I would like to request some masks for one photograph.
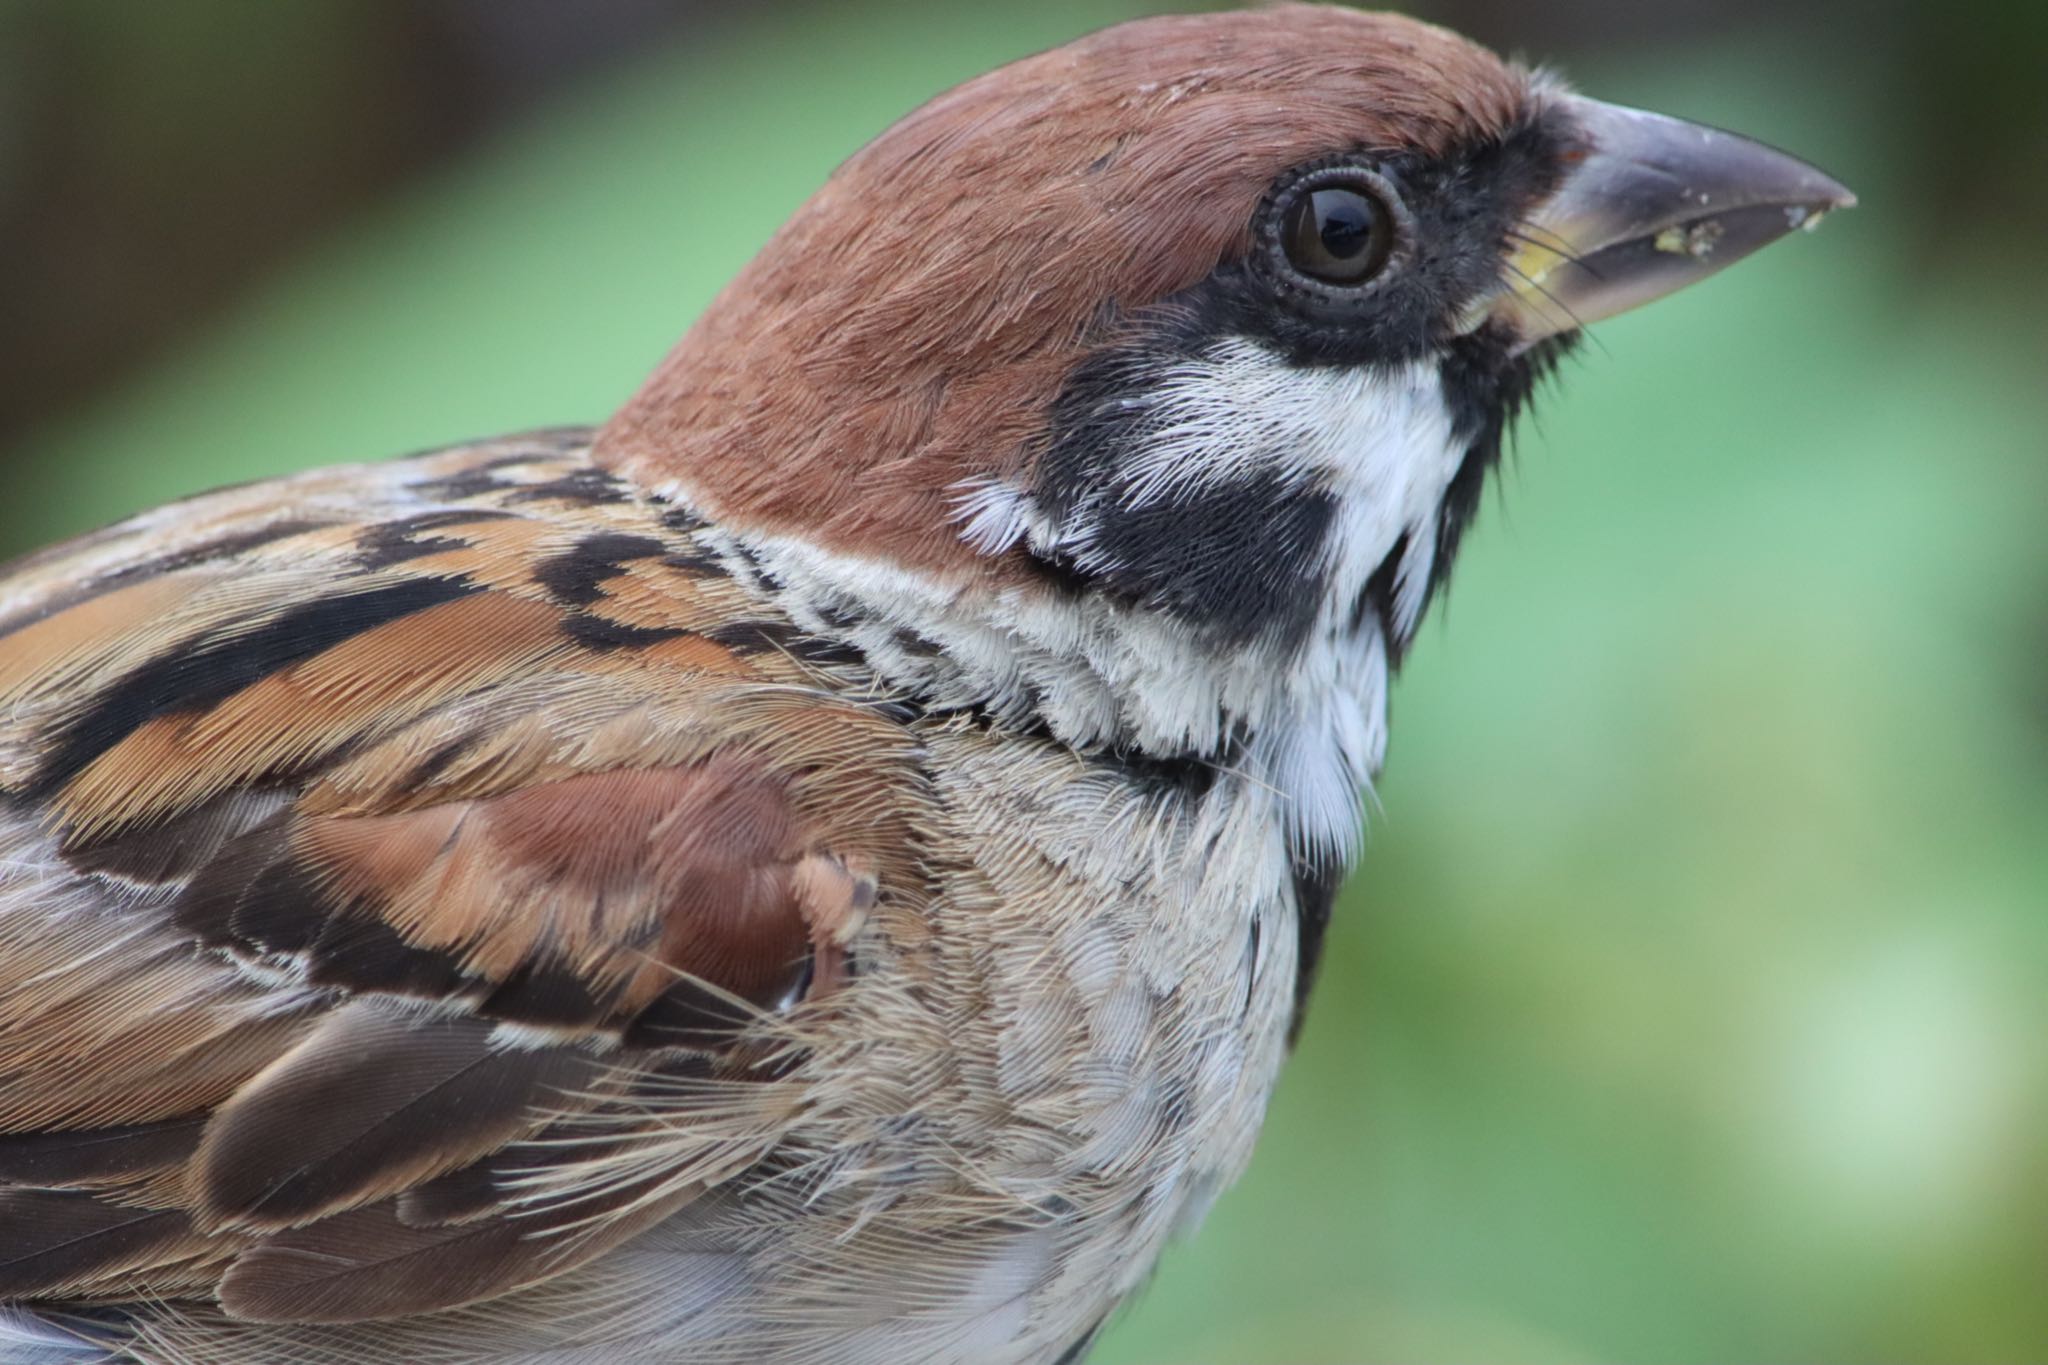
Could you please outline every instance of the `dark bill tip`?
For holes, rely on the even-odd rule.
[[[1561,184],[1520,229],[1503,291],[1488,311],[1517,327],[1524,344],[1637,307],[1706,277],[1794,230],[1811,230],[1831,211],[1855,205],[1854,193],[1812,165],[1754,140],[1706,126],[1568,94],[1551,97],[1577,134],[1581,152]]]

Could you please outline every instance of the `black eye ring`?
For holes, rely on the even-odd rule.
[[[1260,216],[1260,239],[1269,272],[1289,290],[1335,301],[1352,299],[1396,269],[1405,260],[1412,237],[1412,222],[1394,186],[1376,171],[1349,161],[1318,165],[1288,175],[1268,197]]]

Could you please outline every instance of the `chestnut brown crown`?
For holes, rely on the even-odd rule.
[[[1254,213],[1278,174],[1318,156],[1356,147],[1432,158],[1497,136],[1528,114],[1530,77],[1451,32],[1405,18],[1308,4],[1251,11],[1155,18],[1120,25],[970,80],[911,113],[848,160],[753,259],[600,434],[597,459],[645,486],[680,494],[736,529],[801,534],[822,547],[945,574],[1002,573],[1002,560],[978,556],[946,530],[952,494],[964,479],[1011,476],[1032,458],[1061,385],[1084,356],[1132,312],[1188,288],[1247,252]]]

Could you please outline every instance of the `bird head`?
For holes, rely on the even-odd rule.
[[[1313,840],[1355,824],[1350,795],[1380,762],[1385,681],[1445,574],[1514,414],[1580,326],[1676,289],[1853,200],[1843,187],[1800,161],[1735,135],[1590,100],[1443,30],[1400,17],[1306,4],[1130,22],[994,71],[931,100],[857,153],[774,236],[600,435],[597,458],[648,488],[708,515],[807,627],[858,644],[889,678],[936,704],[980,707],[1078,744],[1210,759],[1247,749],[1299,800]]]

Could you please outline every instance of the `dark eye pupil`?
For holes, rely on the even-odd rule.
[[[1335,258],[1347,260],[1366,250],[1369,244],[1373,218],[1369,203],[1352,190],[1318,190],[1312,194],[1313,209],[1321,242],[1326,251]]]
[[[1283,243],[1293,267],[1312,278],[1332,283],[1356,284],[1372,276],[1384,263],[1392,241],[1386,215],[1375,198],[1362,190],[1343,185],[1328,185],[1303,193],[1288,210]]]

